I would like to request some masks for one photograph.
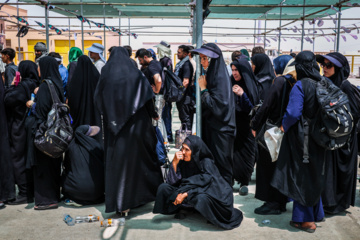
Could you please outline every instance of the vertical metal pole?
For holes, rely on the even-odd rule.
[[[84,54],[84,34],[83,27],[83,23],[81,20],[81,30],[82,44],[82,51]],[[81,16],[84,17],[83,14],[83,0],[80,0],[81,4]]]
[[[281,31],[282,15],[282,4],[281,2],[280,11],[280,17],[279,26],[279,30],[278,45],[278,54],[280,54],[281,40]]]
[[[105,60],[107,56],[106,43],[106,31],[105,24],[106,26],[105,13],[105,5],[103,5],[103,16],[104,20],[103,18],[104,24],[103,34],[104,36],[104,42],[103,40],[104,44],[104,56]]]
[[[313,25],[313,53],[315,53],[315,22]]]
[[[200,137],[202,136],[201,127],[201,95],[199,83],[199,78],[201,73],[201,69],[200,58],[198,54],[196,60],[197,60],[196,77],[196,135]],[[196,48],[200,48],[202,44],[203,38],[202,40],[203,30],[203,0],[197,0],[196,3],[196,22],[195,20],[196,26]]]
[[[48,24],[49,26],[48,10],[48,6],[49,5],[45,4],[45,21],[46,37],[46,42],[47,52],[49,52],[49,47],[50,43],[49,38],[49,28]]]
[[[193,31],[192,40],[192,44],[196,44],[197,39],[195,38],[197,38],[196,31],[197,30],[196,27],[196,10],[194,7],[193,12],[193,24],[192,22],[193,26]]]
[[[256,19],[254,22],[254,48],[256,44]]]
[[[128,18],[128,30],[129,34],[128,39],[129,44],[127,45],[131,46],[130,43],[131,43],[131,39],[130,26],[130,18]]]
[[[121,17],[121,12],[119,10],[119,32],[121,33],[121,18],[120,15]],[[120,33],[119,36],[119,46],[121,46],[121,35]]]
[[[265,13],[265,24],[264,39],[264,50],[266,47],[266,36],[267,22],[267,18],[266,20],[267,16]]]
[[[70,22],[70,18],[68,18],[68,22],[69,30],[68,29],[69,36],[68,40],[69,38],[68,42],[69,40],[69,52],[71,48],[71,31],[70,33],[71,27]]]
[[[17,57],[18,63],[22,60],[20,54],[21,54],[20,45],[20,37],[18,37],[18,59]],[[19,17],[19,5],[17,5],[17,17]],[[20,23],[18,19],[18,32],[20,29]],[[17,0],[17,4],[19,1]]]
[[[306,0],[304,0],[303,3],[303,17],[302,26],[302,30],[301,45],[301,51],[303,51],[304,39],[304,34],[305,18],[305,4]]]
[[[341,4],[339,7],[338,19],[337,24],[338,24],[337,29],[337,33],[336,31],[337,37],[336,53],[337,52],[339,52],[340,38],[340,32],[341,16]]]

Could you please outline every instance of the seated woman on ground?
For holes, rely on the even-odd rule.
[[[232,188],[221,176],[214,162],[212,154],[201,138],[192,135],[186,138],[180,151],[176,153],[169,170],[166,182],[160,185],[158,189],[153,213],[172,214],[177,214],[181,209],[188,208],[193,208],[206,218],[208,221],[217,226],[226,229],[232,229],[238,227],[242,221],[243,216],[241,211],[233,207],[233,192]]]

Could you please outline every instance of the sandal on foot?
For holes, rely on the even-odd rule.
[[[316,229],[317,228],[313,229],[309,227],[304,227],[303,228],[302,223],[290,221],[290,225],[293,227],[306,232],[310,233],[314,233]]]
[[[56,209],[58,208],[58,204],[56,203],[54,204],[46,205],[34,206],[34,210],[43,210]]]

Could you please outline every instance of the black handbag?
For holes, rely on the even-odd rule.
[[[71,119],[69,115],[69,107],[65,104],[60,101],[53,84],[51,80],[45,80],[49,88],[52,98],[53,104],[46,121],[40,124],[39,129],[35,132],[34,144],[40,151],[49,156],[53,158],[57,158],[61,157],[63,153],[67,150],[68,146],[73,138],[73,130],[71,126]]]

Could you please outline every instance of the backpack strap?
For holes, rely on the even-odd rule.
[[[49,88],[51,95],[53,103],[61,103],[61,102],[56,91],[54,86],[51,80],[47,79],[45,81],[47,84]]]

